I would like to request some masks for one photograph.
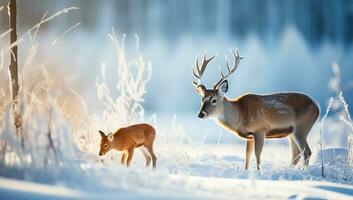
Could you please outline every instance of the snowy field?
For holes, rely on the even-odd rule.
[[[208,178],[192,176],[185,177],[183,176],[170,175],[162,181],[173,185],[172,189],[153,189],[137,188],[133,190],[116,188],[95,188],[88,190],[76,190],[68,187],[48,185],[2,178],[0,180],[1,189],[0,189],[2,199],[338,199],[347,200],[352,198],[353,187],[335,183],[311,181],[271,181],[257,180],[257,181],[237,179],[215,178]]]
[[[37,178],[44,178],[44,182],[50,180],[40,173],[54,173],[46,175],[54,178],[50,184],[28,182],[4,178],[0,178],[0,194],[3,199],[93,199],[101,198],[106,199],[353,199],[352,172],[351,168],[344,172],[339,171],[345,169],[339,165],[344,165],[347,151],[343,148],[327,149],[325,161],[326,178],[321,178],[320,163],[315,163],[315,154],[312,159],[313,163],[307,168],[289,166],[289,148],[281,146],[265,146],[262,171],[258,171],[254,169],[247,171],[243,170],[244,162],[241,156],[243,150],[239,145],[204,145],[200,146],[188,145],[179,145],[175,146],[166,144],[157,146],[156,150],[158,159],[158,166],[156,170],[145,169],[142,156],[136,156],[131,168],[126,168],[115,162],[98,163],[93,159],[96,155],[90,155],[91,161],[76,161],[65,169],[50,171],[37,172]],[[344,182],[344,184],[334,182]]]
[[[349,157],[348,149],[343,147],[328,147],[323,150],[324,178],[321,173],[321,158],[316,147],[311,145],[313,153],[309,167],[304,167],[300,162],[298,166],[290,166],[290,149],[286,139],[266,141],[262,155],[262,167],[260,171],[256,170],[254,157],[249,171],[244,170],[244,164],[245,142],[225,131],[221,132],[219,128],[213,127],[211,121],[201,121],[190,115],[181,115],[177,118],[167,115],[162,115],[161,120],[157,117],[157,137],[154,149],[158,159],[156,169],[145,168],[143,156],[136,152],[130,168],[123,167],[119,161],[120,154],[116,152],[110,153],[103,157],[98,157],[99,139],[90,148],[92,152],[83,152],[76,148],[69,163],[63,167],[54,167],[47,170],[32,170],[21,169],[17,170],[11,169],[4,176],[15,177],[25,180],[19,180],[4,178],[0,178],[0,196],[4,199],[95,199],[99,198],[108,199],[336,199],[353,199],[353,168],[347,164]],[[318,135],[317,125],[313,130],[310,142],[314,143]],[[188,127],[188,131],[182,127]]]

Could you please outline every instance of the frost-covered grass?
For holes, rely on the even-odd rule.
[[[40,22],[35,25],[23,34],[19,36],[18,40],[9,45],[1,46],[0,68],[2,77],[0,85],[1,96],[0,103],[0,140],[0,163],[1,167],[0,174],[3,176],[25,179],[40,176],[42,180],[45,175],[40,175],[39,170],[48,171],[51,169],[60,171],[62,167],[65,167],[72,152],[72,147],[69,129],[69,123],[64,118],[62,107],[58,101],[63,91],[70,90],[67,86],[63,85],[59,80],[64,78],[48,65],[46,61],[38,58],[37,50],[40,45],[38,41],[37,34],[43,24],[48,22],[62,14],[77,8],[66,8],[50,16],[44,15]],[[19,113],[21,116],[21,123],[20,136],[16,134],[11,110],[12,104],[10,97],[9,80],[6,66],[8,66],[8,59],[11,55],[10,48],[15,45],[19,45],[19,48],[26,46],[25,56],[20,57],[18,72],[20,88],[18,101]],[[5,31],[0,38],[8,41],[8,35],[9,31]],[[55,177],[49,176],[48,180]]]

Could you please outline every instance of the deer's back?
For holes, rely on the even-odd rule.
[[[281,128],[294,125],[293,122],[304,113],[312,112],[314,116],[318,117],[319,113],[319,108],[316,102],[306,95],[301,93],[290,92],[286,93],[276,93],[263,95],[251,94],[247,94],[240,97],[235,101],[240,104],[245,118],[245,122],[251,123],[252,125],[257,127],[264,126],[275,128]]]
[[[237,99],[238,102],[244,105],[249,109],[254,108],[257,110],[259,108],[267,109],[272,110],[292,110],[295,112],[306,106],[312,105],[316,105],[317,107],[316,102],[315,102],[308,96],[301,93],[290,92],[286,93],[277,93],[261,95],[255,94],[247,94],[242,96]]]
[[[136,145],[141,145],[145,143],[146,139],[148,139],[152,134],[154,137],[155,133],[155,130],[151,125],[147,124],[136,124],[130,126],[119,129],[116,134],[118,135],[119,140],[124,141],[126,141],[126,143],[132,142],[133,143]]]

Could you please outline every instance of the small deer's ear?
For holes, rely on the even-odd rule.
[[[109,141],[113,141],[114,137],[112,133],[109,133],[107,136],[107,137]]]
[[[228,82],[229,81],[225,80],[219,84],[216,89],[218,90],[218,92],[222,97],[228,90]]]
[[[195,90],[200,96],[204,96],[206,91],[206,90],[205,86],[201,84],[197,84],[196,82],[192,82],[194,86]]]
[[[105,137],[105,133],[103,131],[99,130],[99,132],[102,138],[104,138]]]

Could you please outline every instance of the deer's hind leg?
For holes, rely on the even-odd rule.
[[[152,163],[154,169],[156,166],[157,157],[155,155],[153,149],[153,145],[155,137],[154,133],[153,135],[150,135],[148,139],[146,141],[144,145],[144,146],[152,159]]]
[[[140,147],[140,150],[144,157],[146,162],[146,167],[148,167],[149,166],[151,162],[151,158],[147,153],[145,149],[144,148],[146,147]]]
[[[297,114],[297,121],[295,129],[294,128],[293,138],[298,147],[303,154],[304,158],[304,164],[307,166],[309,164],[309,160],[312,153],[310,148],[307,142],[307,137],[309,133],[316,121],[319,115],[319,108],[315,106],[311,105],[312,106],[306,107]]]
[[[307,140],[306,133],[307,133],[304,128],[297,128],[297,132],[296,130],[293,135],[294,140],[297,145],[297,146],[302,154],[303,154],[304,158],[304,164],[307,166],[309,164],[309,160],[311,155],[311,151],[307,143],[306,138]]]
[[[150,144],[149,142],[147,145],[146,143],[146,147],[145,145],[147,151],[150,155],[152,159],[152,165],[154,169],[156,166],[157,157],[155,155],[153,149],[153,143]]]
[[[260,168],[260,164],[261,160],[260,158],[262,151],[264,143],[265,135],[264,133],[260,132],[254,134],[254,143],[255,149],[254,147],[256,160],[257,166],[258,171]]]
[[[157,159],[155,155],[153,150],[153,146],[146,146],[146,148],[152,159],[152,164],[154,169],[156,167],[156,163]]]
[[[307,137],[311,129],[315,122],[316,121],[312,120],[309,119],[305,122],[303,122],[297,125],[293,134],[293,137],[294,141],[302,154],[303,154],[304,158],[304,163],[307,167],[308,166],[310,157],[312,153],[310,148],[307,142]]]

